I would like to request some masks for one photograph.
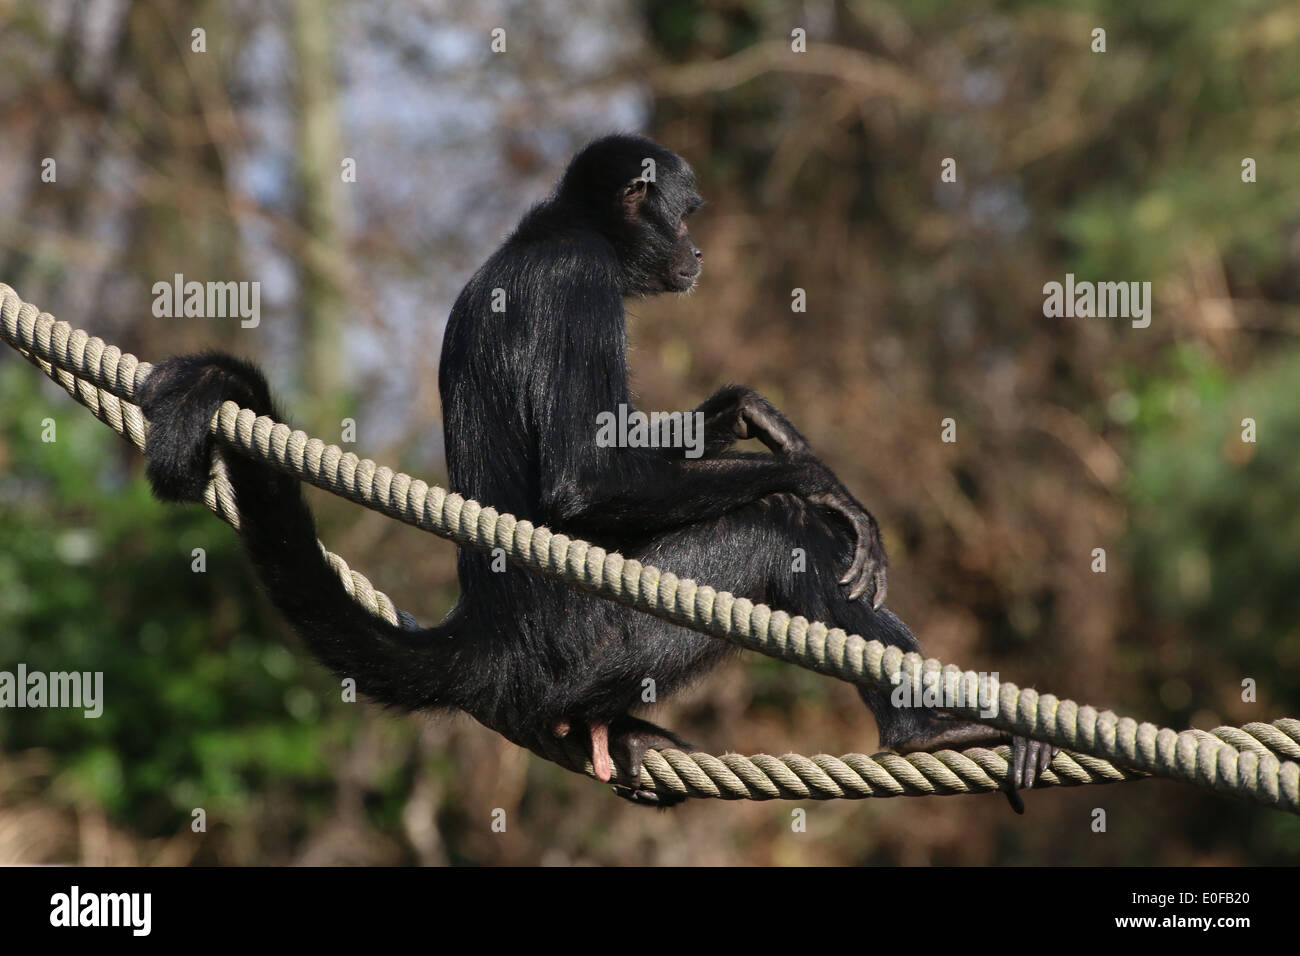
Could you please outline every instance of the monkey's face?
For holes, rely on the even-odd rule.
[[[694,288],[702,269],[702,254],[689,232],[687,220],[702,204],[688,171],[672,170],[655,184],[639,179],[625,185],[623,200],[625,220],[632,240],[621,245],[630,294],[649,295],[665,292],[688,292]]]
[[[678,222],[676,238],[669,267],[666,286],[669,291],[686,292],[693,289],[702,270],[702,253],[692,238],[688,230],[686,219],[700,205],[697,197],[693,205],[681,216]]]
[[[621,290],[625,296],[642,296],[668,292],[686,292],[693,288],[701,272],[702,254],[688,232],[687,220],[702,204],[690,166],[676,154],[643,137],[614,135],[593,142],[574,158],[557,188],[557,199],[587,218],[614,244],[621,272]]]

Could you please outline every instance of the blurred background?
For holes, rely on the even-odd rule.
[[[1205,727],[1300,715],[1300,14],[1290,2],[888,3],[871,0],[477,0],[473,2],[0,0],[0,276],[28,301],[147,360],[212,345],[263,360],[296,425],[337,442],[340,416],[357,418],[357,452],[434,481],[444,481],[436,370],[444,319],[460,286],[587,138],[616,129],[645,131],[692,161],[710,204],[693,223],[707,267],[695,294],[630,304],[633,367],[641,408],[689,408],[723,382],[744,382],[773,398],[880,520],[892,560],[889,600],[934,657],[1164,725]],[[309,658],[257,589],[231,531],[202,508],[166,508],[150,500],[139,455],[7,348],[0,353],[0,669],[103,671],[106,705],[97,721],[68,710],[0,710],[0,862],[195,864],[986,864],[1232,864],[1300,862],[1300,819],[1164,781],[1032,793],[1022,819],[998,796],[807,803],[807,833],[791,833],[791,803],[691,802],[672,813],[647,812],[514,747],[468,719],[406,717],[340,701],[336,682]],[[744,656],[658,710],[656,718],[712,752],[873,752],[876,728],[851,687],[757,656]],[[314,491],[325,541],[424,622],[438,621],[456,598],[453,546]],[[1117,319],[1044,318],[1042,285],[1070,272],[1082,279],[1153,282],[1154,319],[1146,330]],[[179,273],[188,279],[260,281],[262,323],[153,317],[151,285]],[[193,548],[207,549],[207,574],[190,572]],[[1092,808],[1108,810],[1108,832],[1091,832]],[[957,443],[940,442],[940,420],[957,421]],[[792,29],[806,30],[808,53],[791,53]],[[957,182],[939,181],[943,158],[956,159]],[[794,287],[807,290],[807,313],[790,311]],[[1256,419],[1258,442],[1241,441],[1242,418]],[[508,832],[491,832],[493,809],[507,810]],[[1259,181],[1242,183],[1243,158],[1256,160]],[[190,831],[193,808],[207,811],[207,832]],[[59,441],[41,442],[44,418],[56,420]],[[356,160],[356,183],[340,182],[343,160]],[[56,159],[57,181],[41,181],[44,158]]]

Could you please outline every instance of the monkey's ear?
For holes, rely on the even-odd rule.
[[[622,190],[621,200],[627,212],[636,213],[646,198],[648,183],[644,178],[638,178],[627,183]]]

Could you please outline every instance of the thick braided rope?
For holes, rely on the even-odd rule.
[[[213,431],[228,447],[365,506],[468,547],[502,550],[514,563],[654,615],[820,673],[865,686],[908,685],[917,698],[936,677],[944,691],[945,709],[1018,734],[1050,742],[1077,753],[1068,759],[1090,756],[1131,771],[1176,779],[1300,814],[1300,764],[1295,763],[1294,721],[1280,721],[1259,736],[1234,727],[1226,733],[1164,729],[949,666],[739,598],[505,514],[337,448],[227,402],[213,419]],[[863,788],[880,786],[879,767],[901,774],[921,773],[930,787],[952,787],[951,768],[932,754],[902,758],[906,771],[891,757],[744,758],[667,752],[648,757],[641,781],[671,792],[719,796],[786,796],[815,787],[818,795],[829,795],[821,775],[861,795]],[[0,284],[0,329],[5,339],[105,422],[142,449],[146,423],[131,398],[152,367],[22,302],[10,287]],[[325,552],[357,601],[392,623],[410,620],[339,557]],[[219,469],[215,469],[206,502],[220,517],[237,526],[232,490]],[[980,686],[997,706],[992,714],[960,690]],[[742,776],[731,766],[737,761],[748,761]]]
[[[850,754],[839,757],[826,754],[773,756],[726,754],[720,756],[672,750],[646,752],[640,785],[669,794],[730,800],[811,799],[854,799],[984,793],[1005,789],[1009,771],[1010,747],[1002,746],[992,749],[976,748],[901,755],[886,752],[876,755]],[[1075,786],[1143,779],[1148,775],[1088,755],[1061,751],[1034,786]],[[571,770],[592,774],[584,743],[567,740],[551,742],[547,748],[531,748],[538,754]]]
[[[1239,750],[1253,750],[1259,753],[1271,753],[1282,760],[1300,761],[1300,719],[1284,718],[1271,723],[1251,722],[1242,727],[1220,726],[1209,733]]]

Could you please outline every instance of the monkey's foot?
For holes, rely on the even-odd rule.
[[[1014,811],[1023,815],[1026,806],[1017,790],[1033,788],[1038,776],[1046,770],[1060,749],[1046,742],[1014,735],[977,723],[941,717],[936,719],[934,733],[911,739],[895,747],[899,753],[930,752],[943,749],[962,749],[970,747],[993,747],[1010,742],[1012,752],[1009,771],[1007,797]]]
[[[620,797],[640,805],[664,808],[683,802],[686,796],[665,793],[642,787],[640,781],[643,757],[647,749],[676,749],[690,751],[694,748],[670,732],[638,718],[624,715],[607,724],[590,723],[593,768],[597,777],[607,783],[613,778],[613,764],[618,764],[620,779],[628,782],[612,785],[613,792]]]

